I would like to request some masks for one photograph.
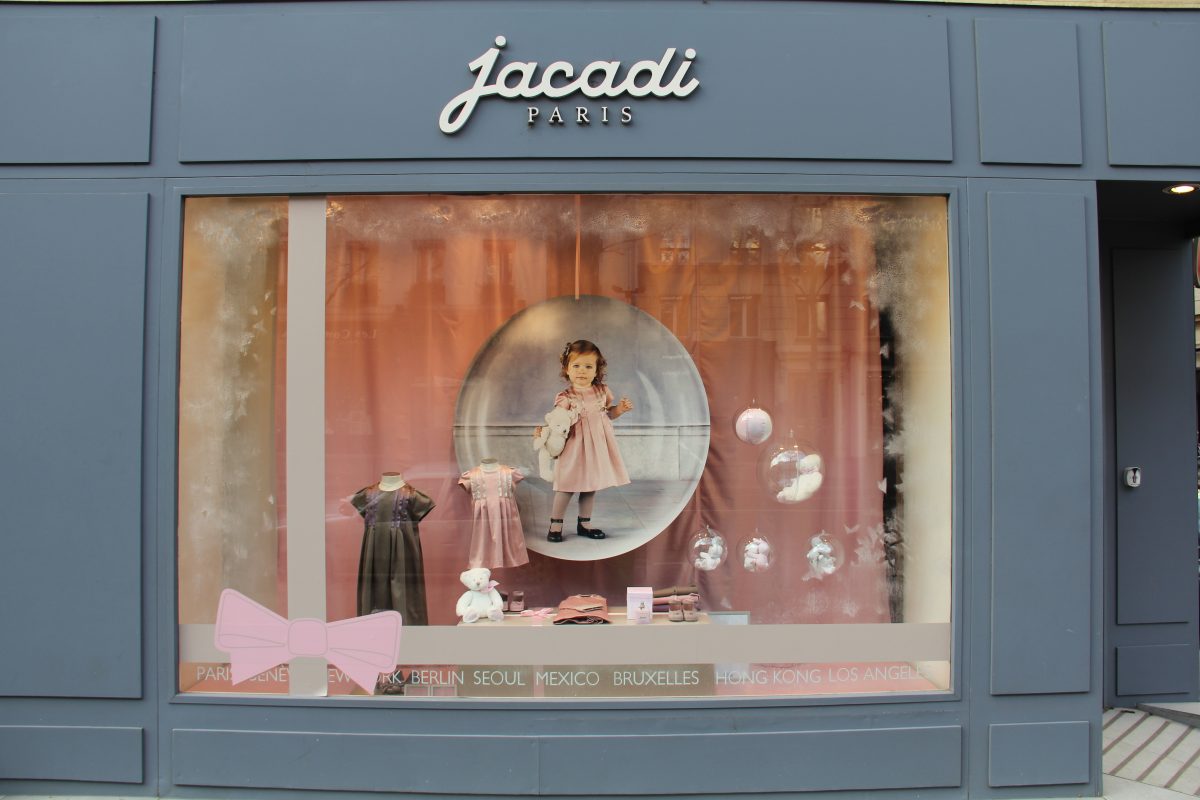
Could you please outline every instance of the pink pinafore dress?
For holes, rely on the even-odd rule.
[[[500,464],[497,469],[490,471],[475,467],[461,474],[459,484],[472,493],[473,503],[472,534],[468,562],[469,567],[511,567],[525,564],[529,561],[514,487],[524,478],[521,471]]]
[[[589,492],[629,484],[630,480],[617,445],[612,422],[607,413],[613,402],[613,395],[606,385],[598,384],[581,391],[573,387],[559,393],[555,399],[555,406],[578,412],[579,417],[572,427],[561,453],[555,463],[554,490],[565,492]]]

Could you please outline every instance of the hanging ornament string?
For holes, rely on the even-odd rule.
[[[575,300],[580,300],[580,272],[581,250],[581,195],[575,194],[575,208],[577,229],[576,234],[575,263],[574,283],[575,287]]]

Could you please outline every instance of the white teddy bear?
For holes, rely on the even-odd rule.
[[[545,415],[546,424],[535,429],[533,448],[538,454],[540,477],[548,481],[554,481],[554,461],[561,453],[571,427],[578,418],[578,413],[557,406]]]
[[[456,605],[456,615],[462,618],[464,623],[473,623],[485,616],[492,621],[503,621],[503,606],[501,597],[496,588],[497,582],[490,580],[490,570],[482,567],[469,569],[461,573],[460,580],[467,587],[467,591],[462,594]]]

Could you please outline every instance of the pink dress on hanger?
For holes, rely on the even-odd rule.
[[[619,451],[608,410],[613,404],[613,395],[606,385],[598,384],[581,391],[573,387],[559,393],[554,401],[556,406],[577,411],[579,415],[567,438],[562,451],[555,463],[554,491],[567,492],[588,492],[628,484],[630,480]]]
[[[529,559],[524,540],[523,530],[515,495],[515,486],[525,477],[520,471],[500,464],[495,470],[485,470],[475,467],[461,474],[459,484],[472,493],[473,503],[472,534],[468,563],[470,568],[483,567],[490,568],[519,566],[528,563]]]

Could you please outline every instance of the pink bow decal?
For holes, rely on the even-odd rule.
[[[323,657],[372,695],[379,673],[395,671],[398,656],[402,619],[397,611],[384,611],[331,624],[311,617],[289,621],[235,590],[225,589],[220,596],[214,639],[217,648],[229,654],[232,682],[239,683],[296,657]]]

